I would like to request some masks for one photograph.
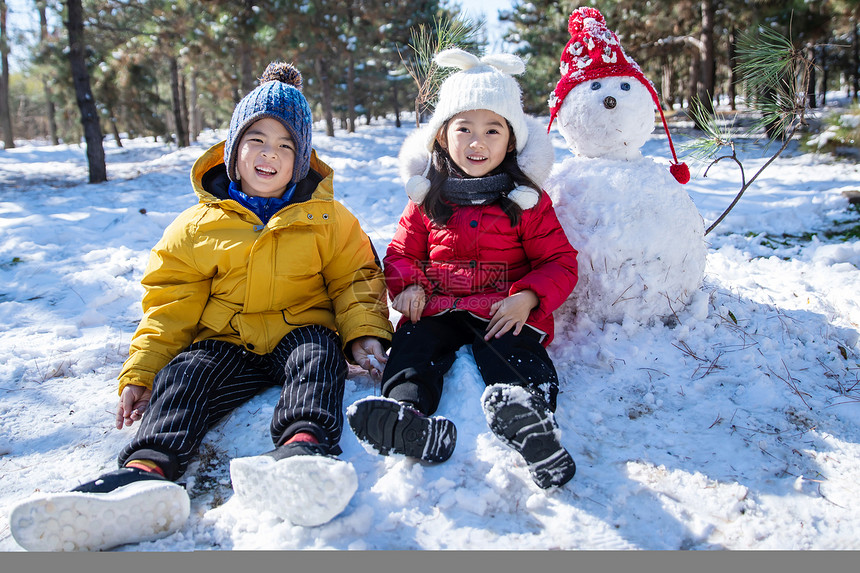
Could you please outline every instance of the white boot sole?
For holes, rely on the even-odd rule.
[[[232,459],[230,465],[230,472],[235,495],[244,506],[260,512],[269,511],[278,517],[295,525],[310,527],[325,524],[342,512],[350,502],[358,487],[357,473],[351,463],[330,457],[313,455],[300,455],[277,460],[267,456],[258,456]]]
[[[98,551],[130,543],[155,540],[174,533],[184,525],[190,513],[190,500],[184,488],[172,482],[146,480],[132,483],[108,493],[67,492],[32,496],[14,507],[10,515],[10,528],[13,537],[21,547],[29,551]]]

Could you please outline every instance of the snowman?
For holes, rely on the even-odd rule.
[[[703,279],[707,250],[704,240],[704,221],[681,184],[690,180],[687,165],[678,162],[670,136],[669,143],[675,162],[668,170],[640,152],[654,128],[654,107],[659,111],[667,137],[669,132],[654,87],[644,76],[636,63],[626,56],[615,34],[608,29],[601,13],[592,7],[575,9],[569,20],[570,39],[561,55],[561,78],[549,100],[550,130],[554,121],[573,155],[556,164],[545,186],[571,244],[578,250],[579,281],[567,302],[556,313],[558,322],[587,317],[599,326],[606,322],[652,325],[659,321],[670,325],[699,289]]]

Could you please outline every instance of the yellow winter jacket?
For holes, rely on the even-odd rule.
[[[372,245],[356,218],[333,197],[333,171],[312,152],[309,176],[297,185],[293,201],[271,217],[266,225],[252,212],[228,196],[222,142],[209,149],[192,165],[191,180],[200,203],[184,211],[166,228],[160,241],[153,247],[142,281],[145,291],[142,301],[143,316],[130,345],[130,353],[119,376],[119,393],[128,383],[151,388],[157,372],[191,343],[207,339],[225,340],[258,354],[269,353],[289,331],[301,326],[319,324],[337,331],[350,360],[349,342],[366,334],[380,338],[387,347],[392,331],[388,316],[384,278]]]

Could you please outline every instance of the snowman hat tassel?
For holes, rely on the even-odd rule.
[[[659,103],[656,99],[656,94],[654,94],[657,105],[665,132],[667,136],[669,145],[674,161],[672,165],[670,165],[670,172],[677,181],[681,184],[685,184],[689,182],[690,178],[690,172],[687,164],[678,160],[666,120],[661,107]]]

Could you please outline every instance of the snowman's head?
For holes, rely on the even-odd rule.
[[[563,119],[559,128],[573,152],[585,156],[630,159],[641,156],[639,149],[654,129],[654,109],[658,110],[674,161],[669,169],[679,182],[686,183],[689,179],[689,171],[686,165],[678,161],[664,115],[654,86],[643,74],[637,63],[626,55],[616,35],[607,27],[604,17],[596,8],[581,7],[574,10],[569,18],[568,27],[571,37],[562,52],[559,68],[561,77],[549,98],[550,117],[549,130],[556,119]]]
[[[556,124],[559,131],[564,137],[570,150],[579,156],[629,160],[641,157],[640,149],[648,139],[655,126],[654,106],[652,95],[638,79],[628,76],[615,76],[588,80],[577,85],[569,92],[559,110]]]

